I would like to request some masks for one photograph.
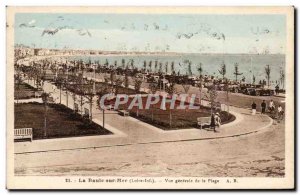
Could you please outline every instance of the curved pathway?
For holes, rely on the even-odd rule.
[[[32,142],[18,142],[14,144],[16,154],[27,153],[65,150],[89,148],[95,148],[130,145],[141,144],[161,143],[166,142],[173,142],[210,139],[215,139],[239,136],[257,132],[266,128],[272,124],[272,120],[266,115],[259,114],[252,116],[249,110],[242,108],[230,107],[230,112],[236,116],[236,120],[231,123],[223,125],[216,133],[208,129],[201,130],[193,128],[189,129],[171,130],[166,131],[153,126],[131,117],[124,117],[119,115],[114,111],[106,111],[105,118],[105,127],[113,133],[113,135],[90,136],[73,138],[63,138],[47,140],[35,140]],[[102,111],[96,109],[96,106],[93,106],[93,121],[102,126]],[[48,87],[47,92],[52,92],[55,101],[59,101],[56,96],[59,96],[59,91],[52,87]],[[62,104],[66,105],[65,93],[62,93]],[[73,105],[71,98],[69,98],[68,103],[69,107]]]

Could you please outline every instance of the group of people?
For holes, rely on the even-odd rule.
[[[221,124],[221,120],[220,115],[218,112],[216,114],[212,113],[211,118],[211,122],[210,126],[214,131],[215,133],[216,131],[216,127],[220,128]]]
[[[276,107],[272,99],[269,103],[268,108],[268,109],[271,114],[276,113]],[[278,119],[280,120],[283,119],[283,115],[284,113],[283,109],[281,105],[278,105],[277,108]],[[261,114],[265,114],[266,113],[267,105],[266,101],[264,99],[261,104]],[[255,115],[256,114],[257,106],[255,102],[253,100],[252,106],[251,104],[252,111],[252,115]]]

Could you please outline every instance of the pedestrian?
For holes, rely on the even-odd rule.
[[[221,121],[220,114],[217,112],[215,116],[215,124],[219,129],[221,125]]]
[[[261,113],[261,114],[265,114],[266,106],[265,100],[263,100],[263,102],[261,104],[261,110],[262,108]]]
[[[252,108],[252,115],[255,115],[256,113],[256,103],[254,101],[251,106]]]
[[[215,131],[213,132],[216,132],[215,125],[215,117],[214,113],[212,113],[211,118],[211,125],[210,123],[211,128]]]
[[[279,85],[277,84],[275,88],[275,92],[277,96],[279,93]]]
[[[275,111],[275,105],[272,99],[269,103],[269,110],[271,114],[273,111]]]
[[[278,113],[278,119],[279,121],[283,119],[283,116],[284,112],[280,104],[277,109]]]

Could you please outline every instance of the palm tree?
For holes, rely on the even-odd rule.
[[[269,65],[266,65],[265,70],[266,77],[268,86],[269,89],[270,86],[270,76],[271,70]]]
[[[220,70],[218,70],[220,74],[221,74],[223,79],[225,78],[226,72],[226,64],[223,62],[221,65]]]
[[[188,61],[188,74],[190,77],[193,73],[192,72],[192,67],[191,69],[192,62],[190,61]]]
[[[242,75],[244,73],[240,73],[239,71],[239,67],[238,69],[239,64],[237,63],[235,63],[234,66],[234,73],[232,74],[234,74],[236,78],[236,83],[238,79],[238,76]]]
[[[173,75],[175,72],[174,61],[172,61],[171,64],[171,71]]]
[[[147,64],[146,66],[146,61],[144,59],[143,66],[143,72],[147,71],[146,70]]]
[[[158,65],[158,61],[156,60],[155,59],[154,69],[155,67],[155,72],[157,72]]]
[[[125,69],[125,59],[123,59],[121,60],[122,66],[122,68]]]
[[[131,59],[130,63],[131,67],[131,69],[134,69],[134,59]]]
[[[160,61],[159,66],[159,73],[162,73],[162,63]]]
[[[149,67],[149,72],[152,72],[152,60],[150,60],[148,65]]]
[[[254,85],[256,81],[256,78],[254,74],[252,77],[252,84]]]
[[[104,64],[107,68],[109,65],[108,59],[106,59]]]

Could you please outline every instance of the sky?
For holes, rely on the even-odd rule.
[[[142,51],[165,52],[198,53],[264,53],[264,52],[285,54],[286,42],[286,19],[284,15],[231,15],[173,14],[70,14],[61,13],[51,14],[41,13],[18,13],[15,17],[15,44],[23,44],[31,47],[42,48],[93,49],[109,51]]]

